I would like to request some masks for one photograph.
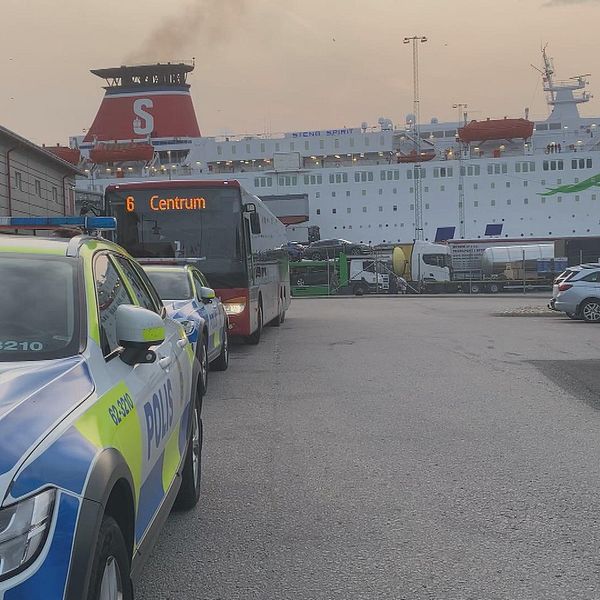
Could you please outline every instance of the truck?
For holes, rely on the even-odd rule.
[[[303,260],[290,263],[290,280],[292,296],[298,297],[307,296],[348,295],[348,294],[361,295],[373,293],[396,293],[402,289],[398,276],[394,273],[389,256],[376,254],[370,255],[348,255],[340,252],[336,258],[325,260]]]

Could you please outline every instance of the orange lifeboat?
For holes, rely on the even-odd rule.
[[[77,165],[79,164],[81,158],[81,154],[79,150],[65,146],[61,146],[57,145],[57,146],[44,147],[44,149],[61,159],[72,164]]]
[[[528,139],[533,135],[534,123],[526,119],[521,118],[517,119],[510,119],[506,118],[497,120],[492,120],[488,118],[486,121],[478,121],[474,120],[458,130],[459,137],[461,141],[466,143],[475,142],[483,142],[492,140]]]
[[[415,149],[407,154],[400,154],[397,158],[397,163],[410,163],[425,162],[431,160],[435,157],[435,151],[430,151],[422,152],[418,155]]]
[[[134,143],[122,144],[116,143],[114,144],[99,144],[90,150],[90,157],[91,161],[97,164],[101,164],[119,162],[133,162],[148,161],[152,159],[154,154],[154,149],[151,144],[143,143]]]

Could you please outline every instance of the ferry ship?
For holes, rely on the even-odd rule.
[[[83,167],[88,176],[77,181],[77,197],[88,199],[100,194],[108,184],[125,179],[235,179],[267,203],[287,227],[290,240],[305,241],[310,232],[318,231],[321,238],[341,238],[369,244],[405,243],[416,238],[432,241],[486,238],[547,238],[600,235],[600,118],[583,118],[578,106],[589,101],[587,74],[560,81],[555,78],[553,62],[544,49],[541,73],[550,113],[545,120],[530,120],[527,108],[521,118],[493,118],[474,122],[462,113],[458,122],[416,124],[410,114],[401,125],[380,117],[376,124],[289,133],[202,137],[191,98],[188,78],[194,63],[168,63],[95,70],[91,73],[106,80],[106,94],[87,134],[70,138],[70,147],[53,149]],[[420,197],[414,190],[420,184]]]

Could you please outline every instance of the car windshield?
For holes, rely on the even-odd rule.
[[[160,270],[146,269],[147,274],[160,296],[164,300],[178,300],[191,299],[193,295],[189,279],[187,273],[183,270]]]
[[[80,302],[77,291],[77,261],[74,259],[5,255],[0,257],[0,361],[37,360],[57,358],[76,354],[79,348],[79,318]]]

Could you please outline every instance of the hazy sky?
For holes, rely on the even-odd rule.
[[[410,47],[402,44],[403,35],[426,35],[430,41],[420,47],[421,119],[457,120],[453,103],[467,102],[471,118],[521,116],[527,105],[533,117],[545,118],[547,111],[539,77],[529,63],[541,64],[540,44],[548,42],[560,78],[592,72],[591,90],[599,93],[582,111],[587,115],[600,115],[600,53],[598,43],[600,0],[96,0],[1,0],[3,31],[0,41],[0,123],[38,143],[67,142],[68,136],[83,132],[91,123],[103,95],[103,81],[89,74],[89,69],[135,62],[196,58],[196,69],[191,79],[194,101],[202,134],[275,132],[373,124],[383,115],[400,124],[412,109],[412,59]]]

